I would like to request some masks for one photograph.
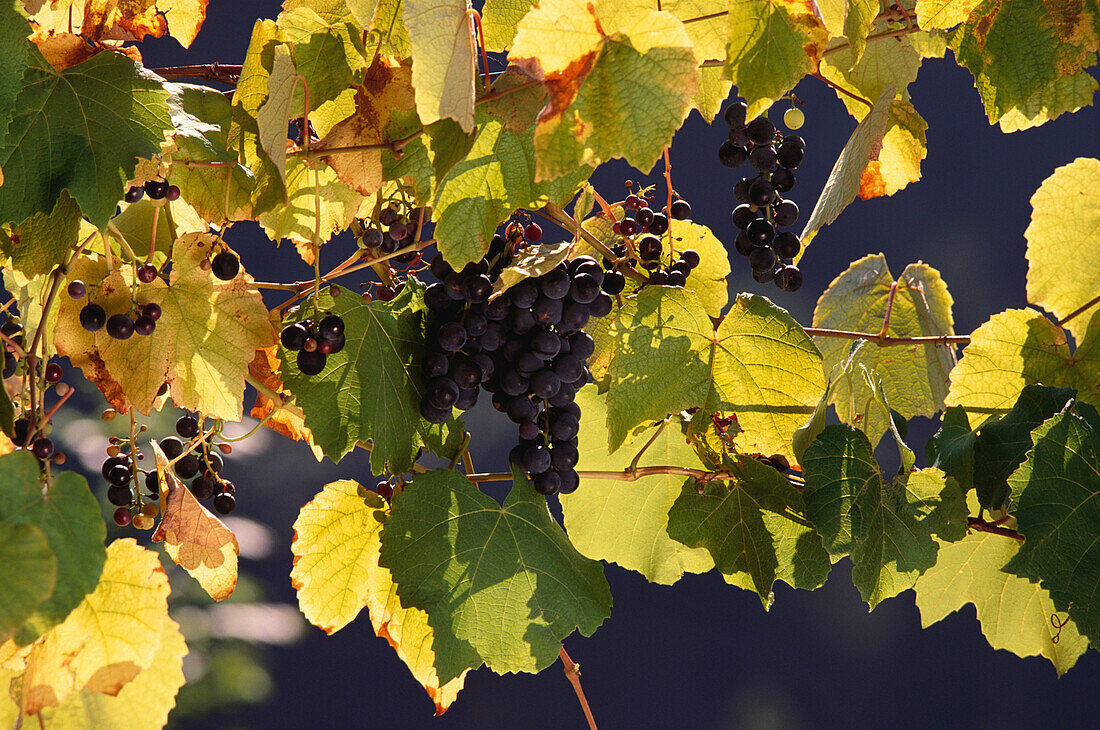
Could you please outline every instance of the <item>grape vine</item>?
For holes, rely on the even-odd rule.
[[[996,313],[969,335],[955,333],[952,296],[938,270],[917,260],[895,277],[882,254],[864,256],[834,277],[803,326],[782,305],[805,284],[801,265],[852,201],[894,195],[920,179],[928,126],[909,95],[924,59],[953,55],[974,77],[988,121],[1010,134],[1089,107],[1100,31],[1095,3],[1057,13],[1040,2],[964,4],[962,9],[929,2],[810,4],[550,0],[521,7],[489,0],[479,12],[457,0],[377,3],[288,0],[276,19],[255,22],[245,57],[146,69],[140,42],[167,34],[189,47],[206,19],[206,0],[91,4],[69,7],[0,2],[0,304],[4,386],[0,401],[0,727],[122,727],[137,696],[158,728],[175,705],[187,642],[168,610],[169,585],[152,543],[218,602],[236,589],[240,547],[224,516],[237,509],[233,444],[267,428],[337,463],[354,450],[368,451],[371,473],[316,486],[294,525],[292,580],[303,616],[330,635],[358,619],[386,638],[441,714],[457,699],[469,671],[540,672],[559,660],[590,728],[597,722],[564,639],[596,632],[612,608],[605,561],[662,584],[712,570],[771,606],[776,582],[814,591],[842,557],[869,608],[911,589],[926,625],[972,603],[990,644],[1022,656],[1043,655],[1061,675],[1100,637],[1100,518],[1090,504],[1100,490],[1100,324],[1099,160],[1083,157],[1043,173],[1027,231],[1027,308]],[[826,111],[792,94],[803,77],[835,91],[852,132],[808,216],[787,195]],[[725,194],[690,201],[675,186],[671,142],[691,113],[726,124],[712,183]],[[102,396],[101,474],[88,483],[64,452],[78,446],[52,420],[76,392],[77,370]],[[494,472],[474,469],[469,411],[493,407],[514,424]],[[248,224],[291,249],[313,276],[257,281],[267,251],[244,243]],[[645,172],[614,194],[590,180],[611,159]],[[922,467],[906,436],[908,420],[937,419]],[[769,295],[728,293],[744,263]],[[732,228],[711,230],[693,217],[716,205]],[[875,460],[880,444],[898,450],[896,474]],[[1066,276],[1065,240],[1076,243],[1074,276]],[[748,165],[752,176],[726,181],[722,169]],[[500,500],[487,482],[511,484]],[[251,418],[241,436],[226,428]]]

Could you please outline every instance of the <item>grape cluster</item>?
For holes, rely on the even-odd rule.
[[[299,370],[303,375],[312,376],[322,372],[327,362],[327,355],[339,352],[345,346],[344,321],[339,315],[328,314],[315,323],[310,318],[287,325],[281,330],[280,341],[285,349],[297,352],[296,363]]]
[[[798,135],[782,136],[765,114],[747,122],[747,104],[738,100],[726,109],[724,117],[730,128],[729,137],[718,149],[719,162],[733,169],[749,162],[757,173],[754,178],[742,178],[734,187],[734,198],[739,204],[732,212],[733,223],[740,231],[735,241],[735,248],[738,253],[748,257],[754,279],[760,283],[774,282],[781,290],[792,292],[800,288],[803,279],[801,271],[790,262],[801,250],[801,243],[796,233],[777,230],[794,224],[799,214],[798,206],[792,201],[783,199],[781,195],[793,187],[795,180],[793,171],[802,161],[805,149],[805,141]]]
[[[141,186],[131,186],[124,194],[124,201],[133,204],[146,195],[153,200],[167,199],[169,201],[174,201],[180,198],[180,189],[166,180],[148,180]]]
[[[22,330],[22,325],[13,320],[9,319],[0,327],[0,331],[19,347],[23,347],[24,341]],[[18,359],[12,351],[8,350],[5,343],[3,347],[4,359],[2,374],[4,379],[11,377],[15,374],[18,366]]]
[[[93,302],[88,302],[79,312],[79,322],[84,329],[90,332],[96,332],[105,327],[108,335],[113,339],[126,340],[136,333],[143,336],[151,335],[155,331],[157,322],[162,314],[161,306],[154,302],[146,303],[136,310],[129,313],[117,313],[108,317],[103,307]],[[73,280],[68,284],[67,291],[70,297],[82,300],[87,294],[87,286],[80,280]]]
[[[615,222],[612,228],[614,234],[628,238],[633,237],[633,247],[638,257],[628,256],[629,248],[625,242],[612,246],[612,251],[619,259],[617,263],[605,257],[603,263],[607,270],[602,287],[609,295],[617,295],[624,290],[626,283],[625,275],[617,268],[640,266],[650,273],[647,283],[680,287],[685,286],[689,274],[699,263],[699,254],[691,249],[682,251],[678,260],[667,267],[661,267],[664,248],[662,237],[669,229],[669,219],[688,219],[691,214],[690,203],[680,198],[674,199],[669,209],[669,215],[659,211],[654,212],[644,197],[631,193],[624,199],[624,209],[634,217],[625,217]]]
[[[396,203],[381,210],[376,223],[361,221],[362,234],[358,237],[358,245],[364,254],[393,254],[401,248],[411,243],[423,210],[416,208],[407,208],[403,214],[394,209],[403,207]],[[412,251],[393,258],[394,263],[410,267],[419,260],[420,252]]]
[[[14,437],[12,441],[16,447],[29,449],[39,461],[41,465],[47,460],[61,456],[55,452],[55,447],[51,439],[44,433],[49,430],[49,425],[44,429],[39,429],[34,435],[32,440],[30,417],[26,415],[14,420]],[[63,464],[63,458],[58,462]]]
[[[580,482],[576,470],[580,410],[574,401],[577,392],[591,377],[585,363],[594,350],[594,340],[582,330],[590,318],[609,314],[614,303],[605,289],[607,274],[595,258],[579,256],[535,278],[525,279],[491,300],[493,281],[508,262],[509,243],[503,236],[494,236],[488,257],[456,272],[438,255],[431,263],[431,272],[439,281],[425,289],[425,301],[429,311],[429,344],[422,370],[425,392],[420,413],[431,423],[442,423],[450,417],[454,408],[465,411],[475,405],[481,388],[492,394],[492,404],[518,426],[519,440],[509,459],[529,473],[536,490],[545,495],[574,492]]]

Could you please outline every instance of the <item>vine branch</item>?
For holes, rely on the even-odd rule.
[[[1014,529],[1003,527],[995,523],[988,522],[978,517],[968,517],[968,528],[975,531],[990,533],[1012,538],[1020,542],[1024,542],[1024,536]]]
[[[812,71],[809,75],[823,82],[827,85],[851,98],[864,104],[870,109],[874,108],[873,103],[869,100],[850,91],[842,87],[824,76],[818,71]]]
[[[236,85],[242,73],[242,65],[223,64],[216,61],[208,64],[189,65],[155,68],[149,70],[165,79],[200,79],[210,81],[216,81],[230,85]]]
[[[568,654],[563,644],[560,649],[559,653],[563,666],[563,672],[573,687],[586,718],[590,730],[597,730],[596,724],[582,687],[580,681],[580,669],[579,664],[573,661]]]
[[[1063,318],[1057,321],[1057,326],[1063,326],[1068,322],[1090,309],[1100,302],[1100,294]]]
[[[970,344],[970,335],[953,335],[902,337],[885,336],[881,334],[821,328],[804,328],[807,335],[848,339],[865,339],[884,347],[915,344],[931,345]]]

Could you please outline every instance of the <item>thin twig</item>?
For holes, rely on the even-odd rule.
[[[865,39],[865,43],[869,43],[877,40],[901,36],[918,32],[921,30],[915,22],[907,27],[893,30],[888,30],[877,33],[869,34]],[[850,47],[850,43],[846,42],[842,42],[836,46],[824,50],[821,55],[822,58]]]
[[[811,336],[833,337],[848,339],[865,339],[883,347],[916,344],[929,345],[970,344],[970,335],[917,336],[913,337],[902,337],[882,336],[881,334],[821,328],[805,328],[804,331]]]
[[[1065,317],[1057,321],[1057,326],[1063,326],[1070,321],[1094,306],[1100,302],[1100,296],[1097,296]]]
[[[242,72],[242,65],[228,65],[215,62],[208,64],[190,65],[155,68],[149,70],[165,79],[201,79],[211,81],[217,81],[234,86],[237,83]]]
[[[897,281],[892,281],[890,288],[882,326],[879,333],[879,337],[883,338],[888,336],[890,320],[897,290]]]
[[[412,140],[424,133],[424,127],[404,137],[390,142],[354,145],[329,148],[317,148],[305,149],[288,152],[288,156],[301,156],[307,159],[312,159],[329,155],[350,153],[374,150],[389,150],[395,153],[399,152]]]
[[[825,77],[820,72],[814,71],[809,74],[831,87],[855,100],[867,105],[870,110],[874,108],[873,103],[867,99],[847,90]]]
[[[994,523],[988,522],[977,517],[968,517],[968,526],[971,530],[996,534],[1014,539],[1020,542],[1024,542],[1025,538],[1018,531],[1000,526]]]
[[[590,730],[598,730],[595,721],[580,682],[580,666],[570,658],[562,644],[559,653],[563,666],[563,672],[573,687],[588,723]]]
[[[669,416],[665,418],[647,441],[636,454],[628,466],[627,471],[634,472],[637,470],[639,461],[646,451],[653,444],[663,431],[669,422]]]

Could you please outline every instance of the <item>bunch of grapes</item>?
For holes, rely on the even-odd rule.
[[[380,211],[376,224],[370,221],[359,221],[362,232],[358,239],[358,245],[364,254],[393,254],[401,248],[412,243],[423,209],[406,207],[395,202]],[[412,251],[393,258],[393,262],[408,267],[419,261],[420,252]],[[403,207],[404,211],[398,212]]]
[[[488,257],[456,272],[438,255],[431,263],[431,272],[440,281],[426,288],[425,300],[430,312],[431,345],[421,368],[426,392],[420,411],[429,422],[443,423],[455,408],[466,411],[476,403],[480,389],[492,393],[493,406],[518,425],[519,440],[509,459],[529,473],[536,490],[545,495],[574,492],[579,483],[576,467],[580,410],[574,401],[577,391],[588,382],[587,358],[594,352],[594,340],[582,330],[591,317],[608,315],[614,303],[603,287],[608,275],[595,259],[582,255],[537,277],[525,279],[491,300],[494,279],[507,263],[511,246],[504,237],[495,236]]]
[[[687,201],[677,197],[672,201],[668,214],[653,211],[645,197],[632,193],[625,198],[624,209],[634,217],[625,217],[615,222],[611,230],[617,235],[632,239],[637,258],[627,255],[631,248],[624,242],[614,245],[611,250],[619,259],[616,263],[605,257],[603,263],[607,270],[603,284],[604,290],[611,295],[617,295],[625,289],[626,279],[621,268],[643,268],[650,273],[647,283],[680,287],[685,286],[689,274],[699,263],[699,254],[690,248],[682,251],[678,259],[667,267],[662,266],[664,247],[662,236],[669,230],[669,218],[680,220],[690,218],[691,208]]]
[[[114,339],[123,340],[129,339],[134,333],[147,337],[155,331],[156,325],[162,314],[161,306],[153,302],[147,303],[128,313],[117,313],[108,317],[102,306],[90,301],[79,312],[79,320],[82,327],[89,332],[95,332],[106,327],[107,334]],[[67,291],[70,297],[82,300],[87,294],[87,286],[80,280],[73,280],[68,284]]]
[[[782,136],[765,114],[747,122],[747,105],[741,100],[727,107],[724,117],[730,128],[729,138],[719,147],[719,162],[734,169],[748,161],[757,172],[754,178],[742,178],[734,187],[734,197],[739,204],[732,213],[733,222],[740,232],[735,242],[737,253],[748,257],[754,279],[760,283],[774,282],[782,290],[792,292],[800,288],[803,279],[801,271],[791,262],[801,249],[801,243],[797,235],[790,231],[779,232],[778,228],[794,225],[799,215],[798,206],[792,201],[783,199],[781,195],[793,187],[795,180],[793,171],[803,160],[805,141],[797,135]]]
[[[327,362],[327,356],[341,351],[345,345],[344,322],[340,315],[328,314],[315,323],[310,318],[287,325],[281,330],[280,339],[282,346],[290,351],[297,351],[296,362],[298,369],[303,375],[312,376],[322,372]]]
[[[151,200],[165,199],[171,202],[179,199],[181,193],[178,187],[163,179],[146,181],[142,186],[131,186],[124,194],[124,200],[128,203],[135,203],[147,194]]]

